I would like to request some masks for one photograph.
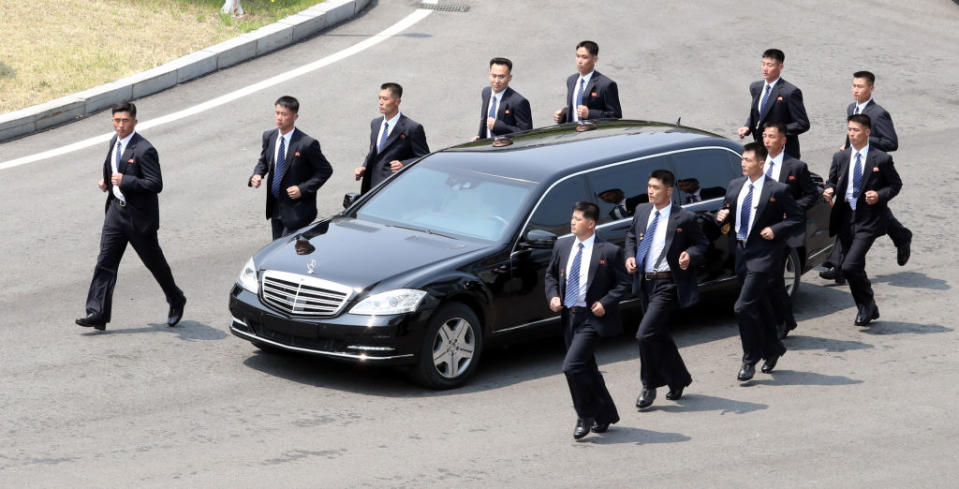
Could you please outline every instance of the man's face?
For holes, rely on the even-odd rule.
[[[124,139],[132,133],[138,121],[128,112],[117,112],[112,114],[112,123],[119,139]]]
[[[765,161],[760,161],[754,151],[745,151],[742,156],[741,164],[744,175],[751,178],[755,178],[762,174],[762,169]]]
[[[506,89],[511,79],[511,74],[507,66],[508,65],[494,64],[490,67],[489,79],[491,88],[494,92],[498,93]]]
[[[291,111],[290,109],[277,104],[275,107],[275,119],[277,127],[284,133],[288,132],[293,128],[294,124],[298,117],[298,114]]]
[[[769,82],[774,81],[779,78],[783,66],[784,65],[774,58],[766,57],[762,59],[762,67],[761,67],[763,79]]]
[[[392,116],[396,114],[401,100],[397,97],[394,97],[393,93],[388,89],[384,89],[379,92],[378,101],[378,107],[380,113],[388,116]]]
[[[656,178],[650,178],[648,181],[647,188],[648,198],[649,202],[657,206],[661,206],[667,204],[671,197],[673,189],[670,187],[665,186],[661,180]]]
[[[854,78],[852,86],[852,94],[857,103],[862,103],[867,101],[871,98],[874,87],[869,82],[866,78]]]
[[[572,214],[570,225],[571,225],[571,233],[579,237],[580,236],[587,235],[591,233],[595,226],[595,221],[585,217],[582,211],[574,210]]]
[[[847,134],[851,144],[854,148],[859,149],[863,147],[868,143],[868,139],[871,131],[860,123],[853,121],[849,121],[847,125]]]
[[[583,75],[587,74],[593,71],[595,64],[599,57],[591,55],[585,47],[579,47],[576,52],[576,63],[578,72]]]
[[[784,148],[786,141],[785,135],[779,132],[777,128],[773,127],[769,127],[764,129],[762,136],[763,138],[763,143],[769,153],[770,156],[777,156]]]

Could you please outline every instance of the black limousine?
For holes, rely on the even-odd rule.
[[[728,181],[741,174],[741,146],[718,135],[683,126],[639,121],[601,121],[586,125],[566,124],[514,134],[510,139],[482,140],[437,151],[402,169],[387,182],[358,198],[347,196],[345,211],[310,225],[259,250],[244,267],[230,295],[231,332],[264,350],[300,352],[348,361],[409,366],[414,379],[434,389],[462,385],[476,369],[484,348],[536,335],[561,334],[558,316],[548,309],[543,286],[544,271],[555,241],[572,239],[569,229],[571,206],[576,201],[593,201],[601,207],[597,235],[622,246],[636,204],[646,201],[647,176],[658,167],[671,170],[677,176],[676,203],[700,214],[719,209]],[[824,261],[832,245],[828,235],[828,204],[821,200],[807,215],[806,245],[786,261],[787,288],[794,294],[802,273]],[[711,242],[705,262],[697,269],[702,292],[736,285],[729,239],[715,226],[703,225]]]

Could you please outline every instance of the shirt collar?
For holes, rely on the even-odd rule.
[[[867,143],[862,149],[858,150],[854,149],[856,148],[850,146],[851,150],[851,158],[854,160],[857,153],[861,154],[863,159],[865,159],[867,155],[870,145]]]
[[[502,98],[505,93],[508,89],[508,88],[509,87],[505,88],[501,91],[497,93],[498,92],[492,92],[492,97],[496,99],[498,103]]]
[[[777,165],[781,166],[783,162],[785,153],[783,149],[776,157],[771,157],[767,155],[766,165],[767,164],[771,161],[775,163]]]
[[[122,148],[126,148],[132,138],[136,133],[134,129],[128,136],[122,139],[118,139],[118,143],[120,144]]]
[[[581,241],[577,238],[575,243],[581,243],[584,245],[584,249],[586,248],[590,248],[594,245],[596,235],[594,234],[585,240]],[[574,246],[575,248],[575,244],[574,242]]]
[[[391,119],[385,121],[389,124],[389,128],[394,128],[396,125],[402,113],[398,111]],[[385,116],[384,114],[384,118],[385,120]]]
[[[585,75],[580,75],[579,78],[583,80],[584,80],[584,87],[588,84],[591,79],[592,75],[595,73],[595,69],[589,73]]]
[[[871,96],[868,100],[862,103],[856,102],[856,105],[859,109],[859,113],[863,113],[862,112],[867,105],[873,101],[872,97]]]
[[[770,89],[776,85],[781,79],[781,77],[780,77],[775,80],[771,82],[765,82],[765,85],[767,85],[771,87]]]
[[[296,129],[294,125],[290,131],[285,134],[283,134],[281,129],[278,128],[278,134],[282,137],[288,142],[291,139],[292,135]]]
[[[655,205],[653,207],[651,211],[651,215],[655,215],[657,211],[660,213],[660,218],[667,219],[671,211],[672,205],[673,205],[671,201],[667,206],[662,209],[657,209]]]

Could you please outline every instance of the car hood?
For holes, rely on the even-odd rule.
[[[390,278],[487,247],[488,243],[458,239],[346,217],[339,217],[318,223],[266,248],[257,258],[257,267],[261,270],[278,270],[317,277],[352,287],[358,291]]]

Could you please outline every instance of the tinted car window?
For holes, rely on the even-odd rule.
[[[647,185],[650,173],[657,169],[670,169],[667,159],[663,157],[653,157],[591,172],[587,177],[589,185],[596,196],[595,202],[600,206],[600,223],[629,218],[633,215],[638,204],[648,202]]]
[[[584,178],[577,176],[562,181],[550,189],[539,204],[530,220],[528,229],[543,229],[558,235],[568,234],[570,230],[570,221],[573,205],[578,201],[591,201],[584,185]]]
[[[677,180],[677,186],[676,198],[680,204],[685,204],[724,197],[726,187],[730,180],[737,175],[731,172],[730,159],[731,153],[725,150],[717,149],[703,149],[672,154],[672,158],[675,164],[675,172]]]

